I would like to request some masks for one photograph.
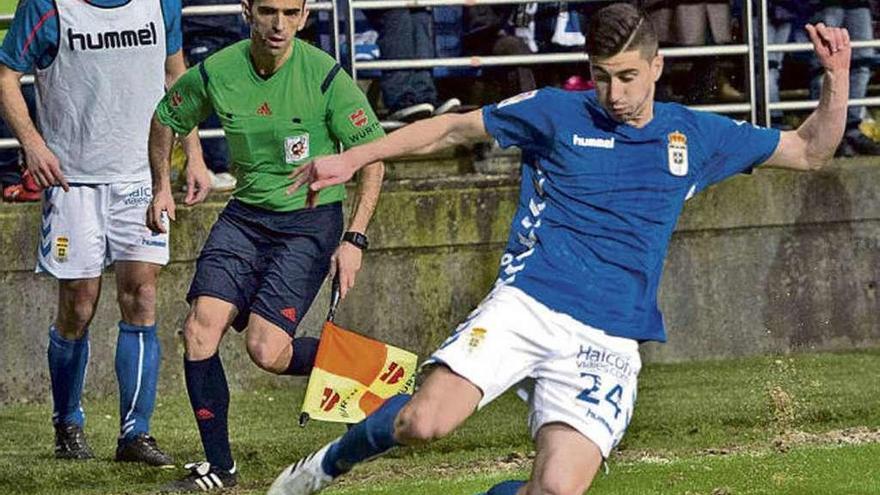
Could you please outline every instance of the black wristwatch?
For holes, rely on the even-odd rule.
[[[367,250],[369,243],[368,239],[366,235],[359,232],[351,231],[347,231],[342,235],[342,240],[350,243],[363,251]]]

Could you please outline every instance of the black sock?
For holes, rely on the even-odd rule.
[[[293,351],[292,358],[286,370],[281,374],[288,375],[301,376],[310,374],[314,364],[319,342],[319,339],[311,337],[301,337],[293,339],[292,343]]]
[[[218,353],[207,359],[199,361],[190,361],[184,357],[184,366],[186,385],[190,400],[196,419],[207,460],[212,466],[231,471],[233,463],[229,442],[227,417],[229,402],[229,392],[224,370]]]

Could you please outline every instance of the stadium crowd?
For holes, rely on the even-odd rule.
[[[583,50],[585,27],[590,15],[610,1],[602,0],[579,3],[455,6],[413,9],[357,10],[355,46],[357,60],[426,59],[437,57],[544,54]],[[436,67],[432,69],[369,71],[360,75],[374,78],[380,91],[370,91],[371,101],[385,121],[409,122],[434,115],[471,108],[543,86],[556,86],[571,90],[589,89],[591,83],[581,64],[492,66],[481,69]],[[637,0],[637,4],[648,13],[663,47],[688,47],[743,42],[745,28],[743,0]],[[880,2],[869,0],[769,0],[767,42],[777,44],[807,41],[804,23],[822,21],[827,25],[847,27],[854,40],[878,39],[880,30]],[[745,57],[711,57],[708,65],[684,58],[668,65],[668,82],[658,88],[660,99],[691,104],[746,101],[747,83]],[[183,50],[188,64],[193,66],[223,47],[247,37],[247,27],[239,15],[183,16]],[[770,53],[770,101],[780,101],[780,91],[796,99],[818,99],[819,71],[812,55],[797,53]],[[22,178],[22,160],[18,149],[0,149],[0,180],[4,202],[27,202],[40,200],[39,188],[27,174]],[[842,156],[880,155],[880,145],[870,136],[874,120],[864,106],[851,107],[846,137],[837,153]],[[235,179],[229,172],[228,148],[223,138],[208,138],[201,141],[214,192],[235,189]],[[851,98],[864,98],[878,81],[876,50],[868,48],[855,51]],[[333,50],[328,12],[312,17],[305,36],[328,51]],[[790,130],[802,113],[773,111],[773,126]],[[183,5],[225,5],[229,0],[184,0]],[[33,87],[24,85],[24,95],[33,113]],[[214,114],[201,127],[219,128],[219,122]],[[0,121],[0,138],[13,137],[7,127]]]

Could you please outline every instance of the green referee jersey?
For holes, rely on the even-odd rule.
[[[250,58],[250,40],[244,40],[219,51],[185,73],[166,94],[159,104],[156,113],[160,122],[182,135],[186,134],[215,110],[226,134],[232,165],[231,170],[238,180],[234,197],[245,203],[274,211],[290,211],[305,207],[305,187],[289,196],[285,188],[292,182],[287,177],[294,169],[316,157],[337,153],[338,144],[349,147],[368,142],[383,136],[384,132],[365,96],[346,72],[327,54],[303,41],[294,39],[291,56],[280,69],[266,80],[256,73]],[[339,185],[321,190],[318,199],[319,205],[339,201],[345,198],[345,186]]]

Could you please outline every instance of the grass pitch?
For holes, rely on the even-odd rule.
[[[638,406],[628,433],[609,465],[609,474],[599,474],[591,494],[700,494],[711,495],[758,494],[880,494],[880,349],[850,353],[802,355],[666,365],[647,365],[641,374]],[[358,468],[327,494],[474,495],[503,479],[527,477],[533,452],[525,423],[526,405],[508,394],[471,419],[460,431],[426,448],[397,450],[388,456]],[[53,457],[49,405],[14,405],[0,408],[0,494],[153,494],[160,485],[183,474],[182,469],[162,470],[112,462],[117,426],[115,399],[87,402],[87,433],[99,459],[85,462],[56,461]],[[302,388],[287,390],[258,390],[233,394],[230,425],[234,453],[241,469],[240,486],[233,494],[261,494],[283,466],[344,432],[341,426],[311,422],[304,430],[296,426]],[[152,428],[162,447],[182,463],[202,459],[198,434],[183,390],[178,395],[160,397]]]

